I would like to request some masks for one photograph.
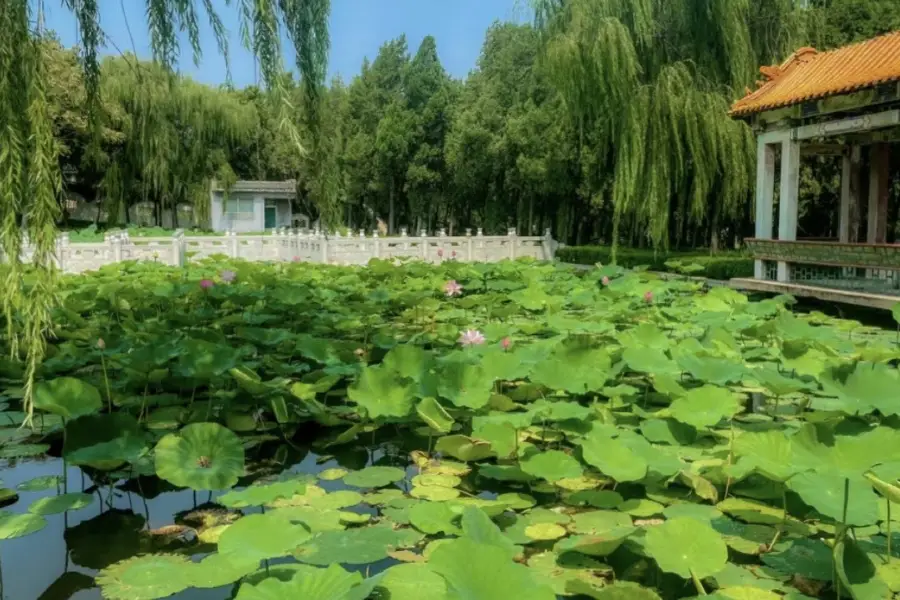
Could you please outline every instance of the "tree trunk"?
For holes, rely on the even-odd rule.
[[[389,194],[389,216],[388,227],[389,235],[395,235],[395,184],[392,176],[390,183]]]
[[[710,228],[711,232],[710,241],[710,251],[713,255],[719,251],[720,223],[720,211],[719,204],[716,202],[713,203]]]
[[[529,199],[528,214],[528,222],[526,235],[534,235],[534,227],[533,229],[534,221],[534,198],[532,194]]]

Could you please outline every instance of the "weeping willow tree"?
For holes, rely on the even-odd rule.
[[[552,77],[583,137],[602,158],[600,167],[613,175],[607,185],[614,207],[614,241],[619,242],[620,224],[629,223],[633,232],[646,230],[649,243],[661,248],[682,234],[686,225],[711,221],[717,239],[715,220],[744,208],[752,191],[755,154],[751,131],[742,123],[727,118],[728,107],[755,81],[757,65],[779,61],[805,38],[806,13],[795,0],[534,0],[536,22],[546,35],[545,57]]]
[[[53,263],[62,179],[47,98],[43,36],[45,0],[0,0],[0,211],[0,242],[6,262],[3,276],[2,307],[6,320],[6,340],[13,359],[25,361],[23,408],[31,421],[33,384],[51,332],[56,274]],[[139,79],[130,91],[109,90],[136,104],[134,124],[140,140],[112,160],[103,185],[111,192],[122,191],[136,172],[127,168],[137,157],[148,162],[139,169],[144,192],[175,198],[181,193],[177,187],[178,162],[192,158],[190,150],[172,155],[165,151],[173,146],[168,123],[173,105],[181,113],[208,120],[211,108],[186,91],[168,103],[159,103],[160,97],[175,82],[174,69],[180,57],[180,37],[186,32],[195,62],[200,60],[200,18],[204,15],[227,61],[226,31],[210,0],[144,0],[154,62],[169,78],[159,91],[150,81]],[[281,129],[302,152],[289,93],[283,84],[281,37],[285,33],[297,52],[295,60],[301,75],[314,131],[329,49],[327,22],[331,0],[233,0],[240,15],[242,41],[258,58],[263,81],[276,98]],[[99,133],[103,120],[100,52],[105,38],[100,26],[100,0],[63,0],[61,8],[54,2],[54,10],[70,10],[78,23],[88,116],[94,136],[93,153],[100,159]],[[33,251],[30,265],[23,264],[22,252],[26,238]]]

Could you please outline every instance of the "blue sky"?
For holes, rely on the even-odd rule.
[[[410,53],[414,53],[424,36],[431,34],[436,38],[440,57],[446,69],[455,77],[462,78],[475,66],[487,28],[496,20],[521,20],[527,17],[521,0],[333,0],[330,27],[332,46],[328,75],[340,74],[347,82],[358,72],[364,57],[374,58],[381,44],[404,33],[408,38]],[[110,41],[106,53],[118,53],[135,49],[141,57],[150,58],[150,47],[143,0],[101,0],[101,24]],[[199,67],[194,66],[190,47],[185,36],[182,43],[181,71],[198,80],[215,85],[225,81],[225,65],[210,29],[201,23],[202,62]],[[229,9],[223,0],[212,0],[229,32],[232,80],[239,87],[254,83],[255,78],[253,57],[241,46],[238,15],[234,1]],[[69,46],[77,43],[77,30],[72,15],[57,2],[47,2],[47,26],[57,32],[63,44]],[[293,68],[293,49],[285,46],[285,64]],[[134,39],[134,47],[126,28],[127,21]],[[127,20],[123,15],[122,6],[128,11]]]

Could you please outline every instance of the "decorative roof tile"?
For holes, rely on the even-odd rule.
[[[730,115],[739,117],[836,95],[845,94],[891,82],[900,81],[900,30],[860,43],[821,53],[812,48],[801,48],[780,66],[764,67],[759,70],[767,80],[759,82],[759,88],[733,104]]]

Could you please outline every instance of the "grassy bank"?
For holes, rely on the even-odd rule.
[[[725,280],[736,277],[748,277],[753,275],[753,259],[743,253],[735,251],[721,251],[712,256],[705,250],[658,252],[651,249],[620,248],[617,251],[616,263],[626,268],[645,267],[653,271],[672,272],[687,272],[694,275]],[[612,248],[608,246],[576,246],[561,248],[556,252],[559,261],[576,264],[592,265],[597,263],[608,264],[612,262]]]

